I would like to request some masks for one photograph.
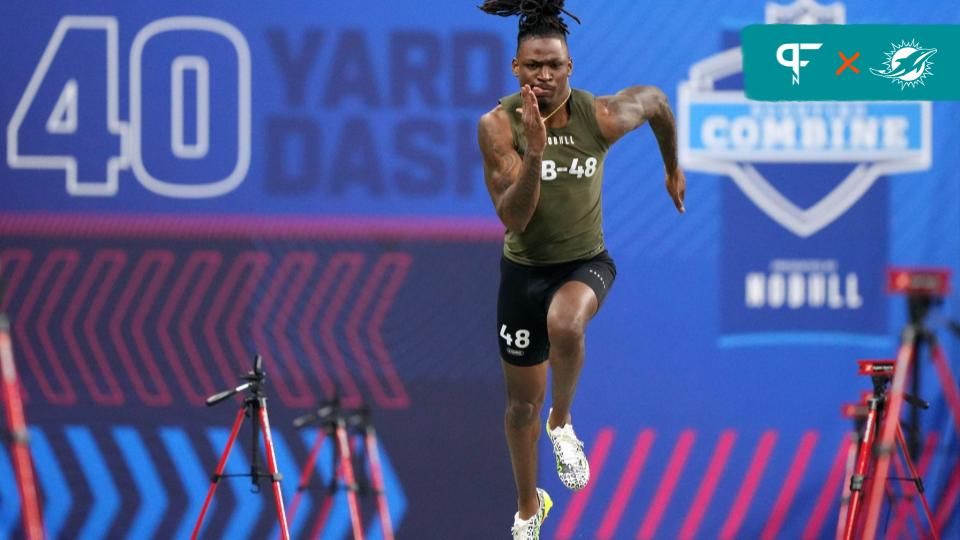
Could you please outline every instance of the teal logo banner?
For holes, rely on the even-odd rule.
[[[771,101],[874,100],[960,100],[960,25],[816,25],[768,24],[748,26],[741,32],[745,91],[747,99]]]

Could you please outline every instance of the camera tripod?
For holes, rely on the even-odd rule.
[[[910,480],[914,485],[923,507],[931,535],[935,540],[939,538],[930,507],[926,498],[923,482],[910,456],[899,420],[900,410],[904,401],[919,409],[926,409],[930,405],[914,396],[903,392],[906,372],[911,359],[909,348],[902,347],[897,360],[858,360],[860,374],[870,375],[873,385],[873,392],[867,399],[867,413],[862,422],[863,435],[857,452],[855,470],[850,478],[849,499],[845,499],[840,512],[841,519],[845,521],[842,539],[847,540],[859,538],[873,539],[876,532],[877,520],[884,492],[891,498],[894,492],[886,482],[890,464],[898,446],[909,473],[909,477],[903,477],[904,471],[899,461],[893,461],[898,479]],[[862,515],[867,515],[861,535],[855,536]],[[864,492],[869,492],[869,498],[864,497]]]
[[[319,425],[320,429],[302,469],[297,492],[291,504],[291,520],[293,520],[303,493],[307,488],[316,466],[317,458],[326,438],[335,437],[333,453],[333,473],[327,487],[327,495],[308,538],[318,538],[328,518],[336,492],[342,487],[346,489],[354,540],[364,540],[363,524],[357,494],[366,491],[365,483],[359,481],[357,472],[363,472],[363,467],[354,467],[355,448],[351,441],[351,429],[363,432],[363,443],[377,503],[379,517],[384,540],[393,540],[394,536],[388,501],[385,491],[378,442],[368,409],[364,408],[354,411],[343,411],[340,407],[339,399],[335,398],[321,406],[315,411],[295,419],[293,423],[296,428],[302,428],[312,424]]]
[[[262,369],[262,356],[255,355],[253,370],[244,376],[246,383],[211,396],[206,401],[207,406],[213,406],[240,392],[249,391],[236,416],[231,432],[212,478],[210,487],[190,539],[196,540],[199,536],[204,518],[220,480],[226,477],[242,477],[249,476],[254,486],[254,493],[260,493],[260,478],[267,478],[271,480],[282,540],[289,540],[289,534],[280,487],[281,476],[277,467],[266,404],[266,399],[262,387],[265,375]],[[223,474],[225,465],[245,417],[252,418],[252,444],[250,473]],[[268,472],[263,474],[260,469],[259,440],[261,431],[264,438]]]
[[[941,386],[946,404],[951,414],[956,431],[960,434],[960,390],[946,354],[935,333],[927,326],[926,322],[933,308],[941,305],[950,291],[951,270],[947,268],[920,267],[916,268],[890,268],[887,272],[887,293],[906,295],[909,321],[902,331],[889,396],[889,411],[879,432],[875,478],[885,478],[889,470],[902,404],[906,396],[907,378],[912,379],[911,391],[916,395],[920,387],[920,355],[927,349]],[[935,520],[931,525],[932,532],[945,526],[960,495],[960,460],[952,465],[946,489],[939,499]],[[867,511],[862,538],[872,540],[877,532],[884,491],[883,482],[875,482],[863,502]],[[910,425],[906,445],[915,460],[919,454],[919,408],[914,407],[911,412]],[[960,335],[958,322],[950,321],[949,328]]]
[[[29,448],[28,434],[14,361],[8,320],[4,314],[0,312],[0,376],[2,376],[3,406],[11,442],[10,451],[21,502],[21,511],[25,538],[29,540],[43,540],[44,533],[33,465]]]
[[[20,498],[24,537],[28,540],[42,540],[45,536],[32,460],[29,447],[29,439],[14,359],[9,319],[0,310],[0,378],[2,378],[2,403],[11,442],[10,452]],[[3,306],[5,284],[0,272],[0,306]]]

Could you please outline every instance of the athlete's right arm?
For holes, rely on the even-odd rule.
[[[541,161],[546,141],[546,131],[533,93],[526,88],[522,91],[523,99],[522,115],[527,142],[526,150],[522,158],[514,148],[508,113],[499,106],[481,117],[478,128],[478,139],[483,159],[485,182],[499,218],[509,231],[524,232],[538,204],[540,189]]]

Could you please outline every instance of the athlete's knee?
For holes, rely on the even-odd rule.
[[[509,425],[513,427],[522,427],[538,421],[543,403],[543,399],[534,400],[515,398],[509,398],[508,401],[506,414]]]
[[[568,350],[582,347],[585,333],[585,326],[583,322],[574,318],[557,316],[548,318],[548,331],[551,347],[552,349]]]

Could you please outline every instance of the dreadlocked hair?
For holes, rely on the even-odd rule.
[[[568,26],[560,16],[562,12],[580,24],[580,19],[563,8],[564,0],[485,0],[479,8],[486,13],[505,17],[519,15],[518,45],[525,37],[538,36],[557,36],[564,40],[569,32]]]

